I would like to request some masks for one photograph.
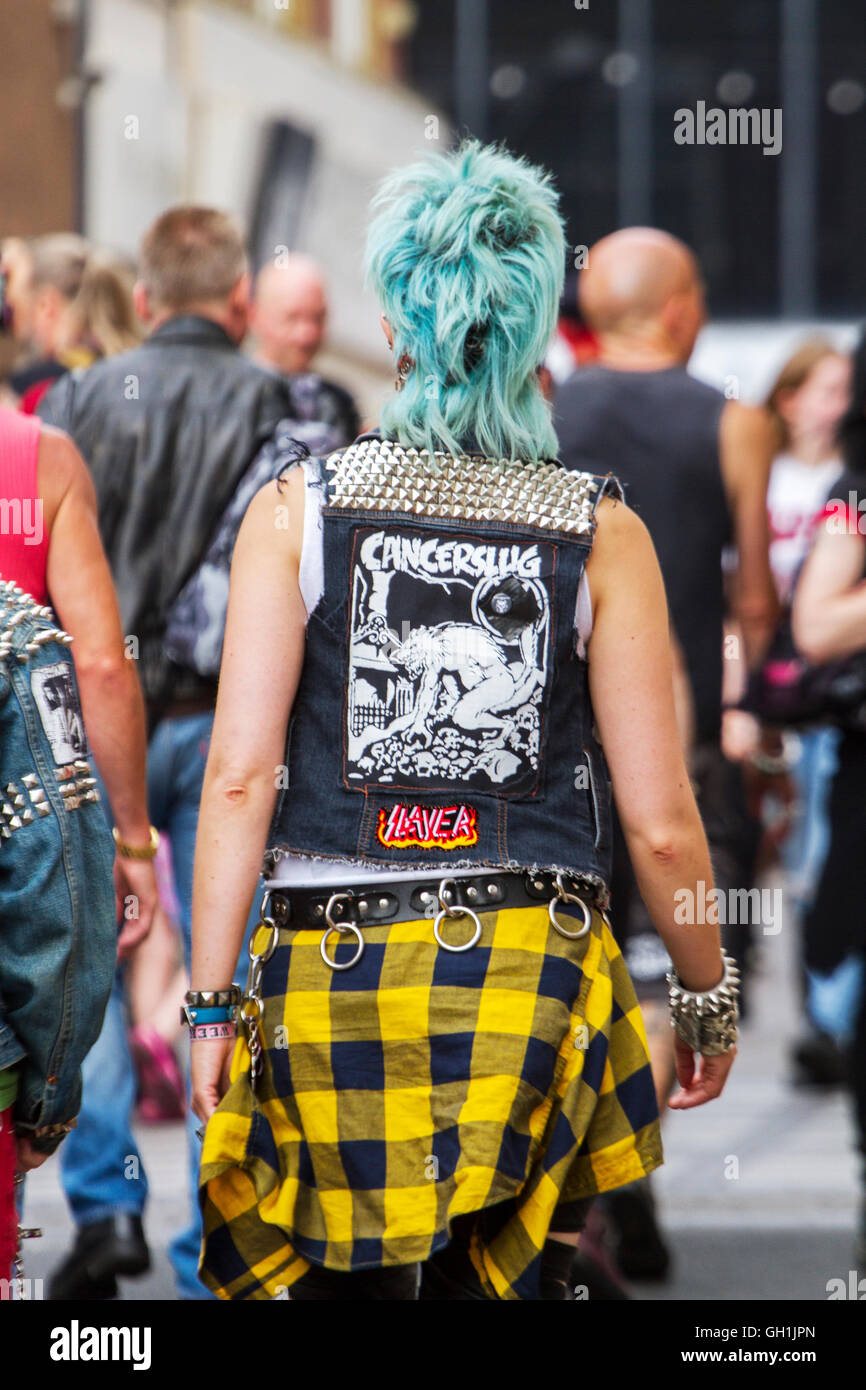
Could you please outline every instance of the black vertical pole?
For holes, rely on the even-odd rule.
[[[782,150],[780,155],[766,157],[779,159],[779,296],[781,313],[787,317],[810,316],[816,311],[816,257],[815,224],[817,181],[818,61],[817,0],[782,0],[780,74],[782,121]]]
[[[469,133],[485,141],[488,129],[489,57],[488,53],[489,31],[488,0],[456,0],[454,64],[454,104],[459,134]]]
[[[634,78],[618,87],[618,217],[620,226],[647,225],[652,219],[653,151],[652,0],[618,0],[618,21],[617,42],[620,53],[631,55],[638,63]]]

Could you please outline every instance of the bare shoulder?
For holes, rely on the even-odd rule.
[[[74,497],[83,504],[95,507],[96,503],[95,491],[88,467],[71,438],[63,431],[43,424],[40,434],[38,460],[38,474],[39,490],[45,506],[50,530],[52,521],[64,499]]]
[[[61,429],[42,423],[39,438],[39,461],[40,467],[44,464],[53,476],[65,475],[70,478],[74,477],[83,470],[87,473],[87,465],[70,436]]]
[[[598,506],[596,532],[586,571],[594,612],[598,615],[613,596],[618,606],[627,603],[639,608],[654,595],[661,581],[657,557],[649,531],[641,518],[622,501],[606,497]]]
[[[606,565],[608,561],[614,562],[628,553],[639,552],[647,545],[652,546],[649,533],[644,522],[626,503],[616,498],[605,496],[599,504],[596,514],[596,531],[590,561],[594,567],[601,567],[597,562]]]
[[[239,537],[239,547],[261,552],[262,547],[271,552],[299,555],[302,543],[304,510],[304,479],[302,470],[297,467],[280,479],[275,479],[266,484],[255,494],[245,514]]]

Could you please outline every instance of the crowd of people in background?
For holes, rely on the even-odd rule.
[[[17,343],[18,357],[1,386],[0,496],[44,499],[40,546],[0,533],[0,577],[13,577],[71,633],[83,714],[105,805],[121,845],[141,846],[154,825],[162,837],[156,859],[117,856],[119,900],[134,894],[140,909],[120,934],[117,973],[101,1035],[87,1056],[79,1122],[60,1147],[61,1176],[78,1234],[51,1282],[51,1298],[107,1299],[150,1266],[145,1220],[149,1184],[131,1123],[187,1119],[191,1211],[170,1250],[181,1298],[209,1298],[196,1273],[201,1233],[195,1186],[200,1144],[189,1108],[178,1012],[188,982],[193,859],[198,807],[214,710],[232,547],[246,506],[257,490],[303,454],[324,455],[353,442],[362,426],[351,392],[315,371],[329,321],[326,281],[314,259],[296,253],[252,271],[242,238],[230,219],[209,208],[167,210],[146,232],[137,264],[66,232],[2,243],[3,328]],[[816,1086],[850,1086],[866,1170],[866,922],[858,870],[866,833],[866,729],[832,716],[788,730],[735,707],[749,671],[761,665],[781,621],[789,621],[798,651],[814,666],[866,659],[866,526],[856,499],[866,491],[866,341],[849,357],[823,338],[805,340],[782,367],[762,405],[730,400],[685,370],[706,315],[700,268],[688,248],[662,232],[631,227],[592,247],[577,285],[572,281],[545,371],[564,465],[617,476],[653,538],[669,597],[682,740],[709,839],[717,885],[726,893],[752,886],[777,850],[786,878],[787,925],[801,933],[802,1034],[791,1041],[795,1079]],[[627,1278],[665,1278],[671,1262],[647,1178],[597,1204],[578,1256],[597,1296],[624,1297]],[[642,1003],[661,1112],[674,1082],[673,1040],[663,1003],[669,962],[640,897],[618,826],[613,881],[613,923]],[[747,1016],[756,923],[728,920],[722,938],[744,973]],[[14,1091],[0,1070],[0,1111],[14,1109]],[[866,1171],[860,1257],[866,1260]]]

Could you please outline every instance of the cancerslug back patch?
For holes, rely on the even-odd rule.
[[[530,794],[537,784],[545,714],[551,680],[551,625],[555,547],[544,542],[507,542],[402,526],[394,528],[361,527],[356,531],[351,574],[349,665],[345,707],[343,774],[348,787],[464,787],[507,794]]]

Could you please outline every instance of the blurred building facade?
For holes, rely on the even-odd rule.
[[[617,226],[645,222],[665,227],[694,247],[704,268],[713,318],[748,324],[785,319],[784,341],[819,318],[851,325],[866,308],[866,198],[861,171],[866,161],[866,5],[860,0],[597,0],[331,0],[26,0],[0,0],[0,179],[0,234],[41,232],[71,226],[123,251],[132,251],[143,228],[165,205],[181,200],[209,201],[237,213],[248,230],[257,265],[283,246],[313,252],[326,266],[333,305],[330,354],[322,363],[359,392],[365,411],[373,416],[390,362],[379,340],[376,308],[359,286],[368,195],[384,170],[432,148],[447,148],[455,130],[499,140],[553,169],[562,194],[573,263],[579,268],[582,249]],[[675,139],[678,112],[754,111],[772,124],[779,112],[779,149],[768,153],[759,141],[720,144]],[[722,356],[743,357],[734,332]]]
[[[449,146],[450,130],[435,108],[415,98],[401,81],[406,40],[416,12],[405,0],[56,0],[29,0],[26,8],[1,0],[16,46],[0,56],[0,120],[7,131],[28,132],[17,155],[7,148],[0,234],[31,234],[70,226],[120,251],[133,252],[145,226],[166,206],[185,200],[212,204],[235,213],[247,229],[256,267],[287,249],[312,253],[325,269],[332,304],[328,346],[319,363],[358,393],[364,412],[375,417],[384,384],[393,374],[374,302],[362,289],[361,262],[370,193],[385,171],[432,148]],[[14,68],[21,80],[7,87],[5,70]]]

